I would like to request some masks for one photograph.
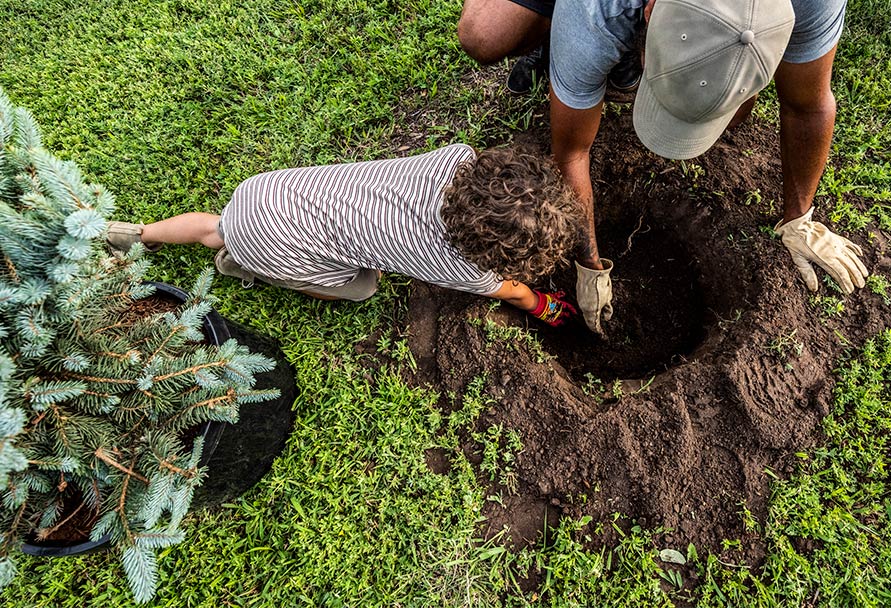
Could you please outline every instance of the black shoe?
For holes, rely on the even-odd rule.
[[[608,76],[608,84],[619,93],[629,93],[636,90],[640,82],[642,75],[639,52],[634,49],[623,54],[619,63],[613,67]]]
[[[530,92],[535,84],[542,81],[548,77],[549,59],[549,49],[544,45],[526,55],[519,57],[512,68],[507,80],[507,87],[510,92],[516,94],[525,94]]]

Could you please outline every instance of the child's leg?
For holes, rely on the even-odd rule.
[[[220,216],[215,214],[196,212],[191,212],[169,218],[161,221],[146,225],[142,230],[142,243],[188,244],[199,243],[213,249],[220,249],[225,244],[218,231]]]

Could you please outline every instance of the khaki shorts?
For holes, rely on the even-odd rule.
[[[360,269],[355,279],[343,285],[335,287],[328,287],[300,281],[279,280],[257,276],[256,278],[269,284],[298,291],[310,295],[318,295],[353,301],[361,301],[369,298],[376,293],[380,274],[378,270],[368,269]]]

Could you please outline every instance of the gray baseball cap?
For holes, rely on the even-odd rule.
[[[765,87],[770,81],[785,52],[795,20],[790,0],[703,0],[695,3],[689,0],[656,0],[650,20],[647,33],[644,74],[634,103],[633,122],[637,135],[647,148],[665,158],[688,159],[702,154],[719,138],[741,104]]]

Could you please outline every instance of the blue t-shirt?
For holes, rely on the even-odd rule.
[[[623,53],[631,49],[640,30],[644,25],[642,12],[647,0],[557,0],[551,26],[550,81],[557,98],[571,108],[586,109],[597,105],[604,97],[609,72],[619,61]],[[791,0],[795,16],[795,24],[783,60],[792,63],[804,63],[820,58],[833,48],[841,36],[847,0]]]

